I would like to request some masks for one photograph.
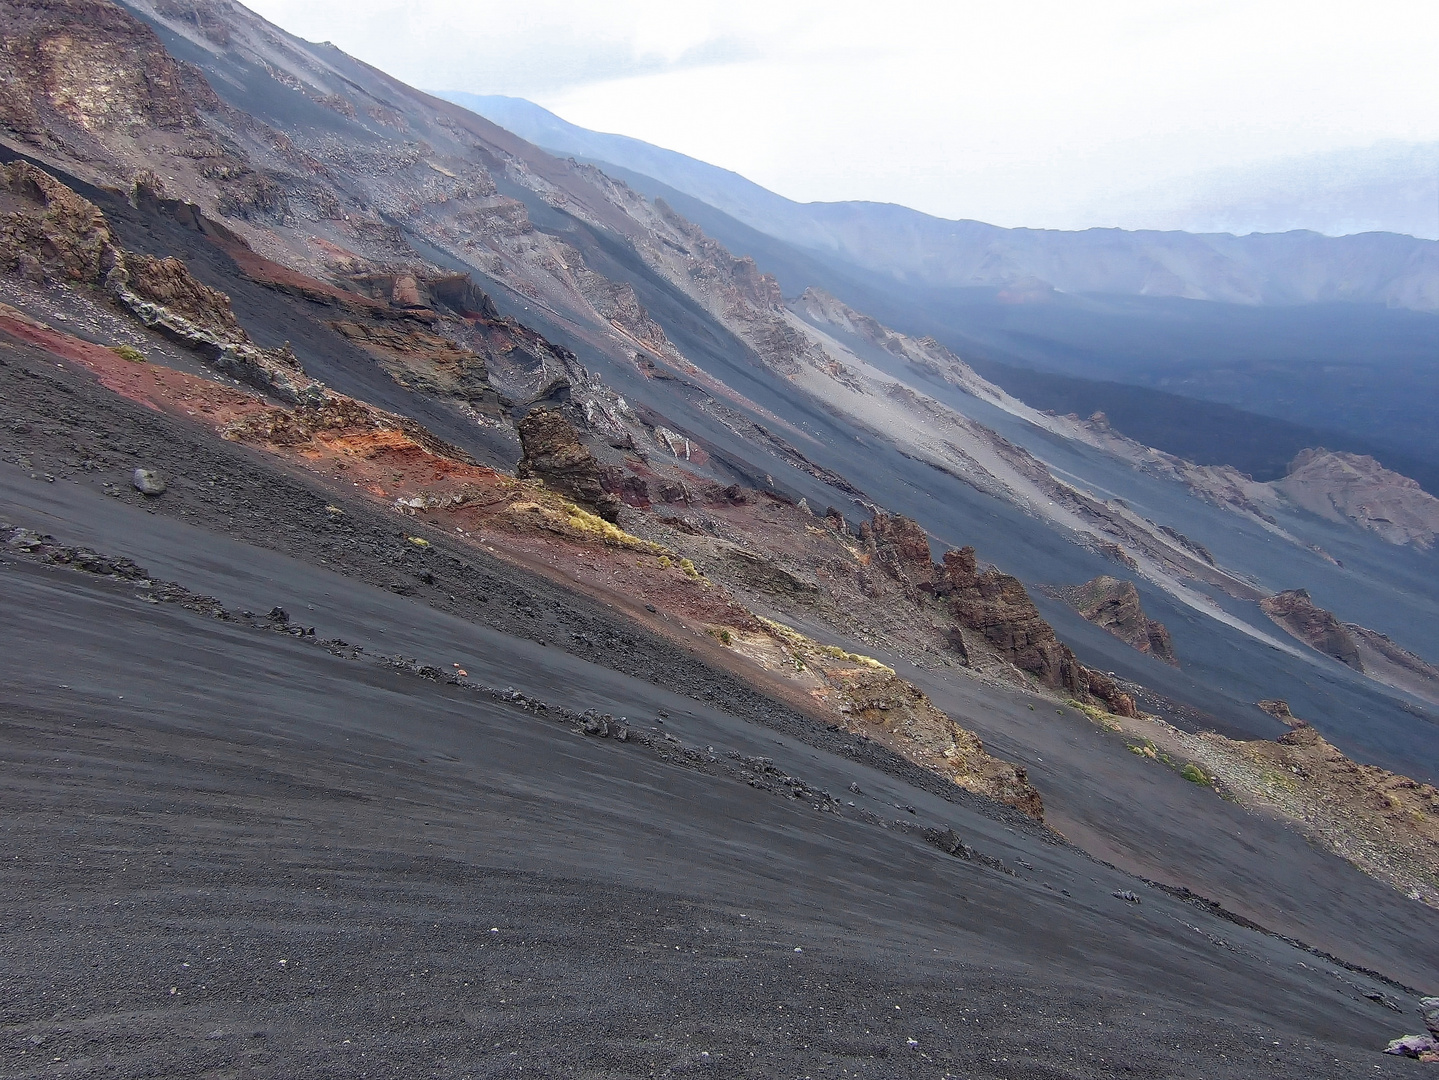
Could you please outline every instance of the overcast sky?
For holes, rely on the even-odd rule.
[[[1123,224],[1126,193],[1159,191],[1195,174],[1389,140],[1439,140],[1439,4],[1434,0],[1166,0],[1037,0],[856,3],[843,0],[615,0],[606,4],[555,0],[432,0],[424,4],[371,0],[248,0],[256,11],[302,37],[329,41],[419,87],[528,97],[581,126],[627,134],[730,168],[789,197],[804,200],[869,199],[898,202],[948,217],[973,217],[1005,225]]]

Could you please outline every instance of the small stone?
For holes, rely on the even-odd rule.
[[[27,552],[32,551],[43,543],[42,538],[32,530],[17,527],[7,541],[7,545]]]
[[[274,606],[268,614],[268,618],[272,621],[279,623],[288,623],[290,618],[287,612],[282,607]]]
[[[158,472],[143,468],[136,468],[132,475],[132,484],[136,490],[147,496],[157,496],[165,492],[167,488],[166,483]]]
[[[1115,897],[1130,903],[1137,904],[1141,903],[1140,899],[1134,892],[1127,890],[1123,890],[1112,893]]]

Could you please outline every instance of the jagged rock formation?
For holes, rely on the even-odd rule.
[[[862,523],[860,529],[861,539],[872,554],[874,562],[902,584],[924,589],[932,588],[935,569],[928,536],[917,522],[901,515],[890,515],[877,510],[870,521]]]
[[[1343,623],[1332,613],[1315,605],[1306,589],[1285,591],[1260,601],[1261,609],[1289,633],[1313,648],[1381,682],[1439,704],[1439,668],[1400,646],[1386,635],[1353,623]]]
[[[1308,448],[1297,455],[1284,478],[1271,485],[1294,504],[1330,520],[1350,522],[1396,545],[1411,544],[1427,551],[1439,533],[1439,499],[1424,491],[1416,481],[1387,469],[1370,456]]]
[[[1055,590],[1088,620],[1129,644],[1137,650],[1171,665],[1178,666],[1168,630],[1163,624],[1146,616],[1142,609],[1138,592],[1133,583],[1102,575],[1078,587]]]
[[[516,472],[522,478],[538,478],[562,494],[611,522],[618,521],[620,500],[605,489],[600,465],[591,452],[581,441],[577,430],[557,409],[533,409],[519,421],[518,428],[524,451]]]
[[[1117,715],[1135,716],[1135,704],[1110,677],[1083,667],[1068,647],[1058,640],[1051,626],[1044,620],[1019,579],[991,567],[979,572],[973,547],[945,553],[942,575],[935,587],[936,593],[948,599],[950,612],[962,626],[977,631],[993,646],[1011,659],[1016,667],[1035,676],[1044,685],[1065,691],[1084,700],[1098,699]]]
[[[0,167],[0,266],[38,283],[53,280],[97,287],[123,258],[106,219],[100,209],[42,170],[22,160]]]
[[[1306,589],[1285,591],[1260,601],[1260,607],[1270,618],[1294,636],[1318,651],[1360,671],[1364,671],[1357,645],[1345,626],[1330,612],[1316,606]]]
[[[195,280],[181,260],[128,253],[119,245],[104,214],[97,207],[45,171],[19,159],[0,169],[0,265],[39,282],[52,278],[103,293],[140,322],[205,357],[214,367],[285,402],[319,404],[324,398],[323,386],[305,376],[300,364],[288,347],[269,350],[257,348],[235,321],[228,296]]]
[[[1256,703],[1259,708],[1287,726],[1294,727],[1302,723],[1292,712],[1289,703],[1283,699],[1263,699]]]

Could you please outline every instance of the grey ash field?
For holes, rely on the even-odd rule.
[[[25,533],[1,555],[4,853],[0,869],[1,1075],[454,1076],[1336,1076],[1408,1074],[1425,1066],[1376,1054],[1413,1005],[1405,989],[1141,883],[985,800],[952,801],[902,761],[871,753],[735,683],[591,603],[507,566],[479,563],[468,595],[397,596],[396,526],[360,503],[349,510],[343,574],[285,538],[314,501],[302,478],[105,393],[92,382],[11,346],[3,356],[7,404],[51,420],[10,426],[0,484],[9,525],[52,538],[38,549]],[[147,502],[123,485],[134,454],[169,474],[174,492],[223,474],[222,498]],[[133,560],[152,576],[102,574],[34,555],[58,544]],[[569,717],[594,708],[646,738],[595,738]],[[622,647],[590,661],[557,648],[579,626]],[[65,417],[84,417],[92,467],[78,470]],[[977,857],[954,857],[925,839],[925,830],[953,830]],[[265,616],[276,605],[315,636],[296,636]],[[1420,921],[1406,930],[1423,942],[1422,906],[1385,913]]]
[[[988,382],[947,346],[938,293],[823,272],[804,252],[561,157],[341,53],[291,36],[231,0],[0,0],[0,1079],[57,1076],[1218,1078],[1424,1076],[1439,1066],[1381,1053],[1421,1024],[1415,1004],[1439,986],[1438,502],[1430,473],[1289,441],[1315,430],[1248,417],[1261,449],[1323,466],[1265,481],[1146,447],[1119,423],[1042,412]],[[1104,629],[1058,598],[1102,574],[1124,581],[1124,615]],[[1260,604],[1299,588],[1313,601],[1299,627],[1273,621]],[[1386,663],[1344,661],[1332,644],[1351,632]],[[1210,775],[1174,747],[1203,745],[1228,772]],[[1428,326],[1424,310],[1371,320],[1375,328]],[[1151,332],[1130,311],[1106,349]],[[848,306],[874,297],[895,330]],[[157,474],[164,491],[142,495],[134,470]]]

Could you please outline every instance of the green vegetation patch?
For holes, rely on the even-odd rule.
[[[1188,763],[1179,770],[1179,774],[1185,779],[1193,783],[1208,786],[1212,781],[1210,776],[1201,768],[1193,763]]]

